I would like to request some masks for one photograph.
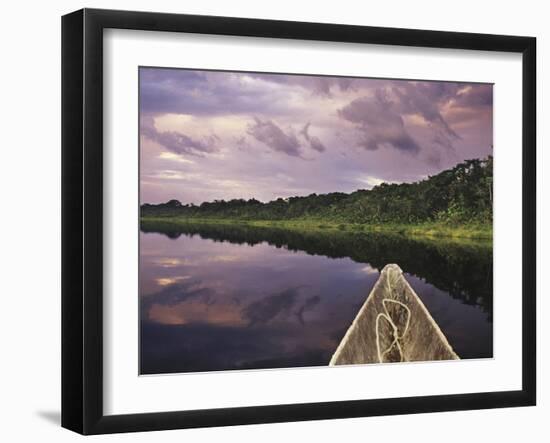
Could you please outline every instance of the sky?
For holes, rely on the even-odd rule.
[[[266,202],[277,198],[334,192],[352,192],[359,189],[369,189],[383,182],[391,183],[412,182],[424,179],[467,159],[485,157],[493,152],[493,85],[468,83],[400,80],[153,68],[141,67],[140,72],[140,203],[160,203],[172,199],[195,204],[218,199],[253,198]]]

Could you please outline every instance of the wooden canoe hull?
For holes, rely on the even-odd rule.
[[[406,280],[400,267],[395,264],[389,264],[384,267],[378,280],[331,358],[329,365],[380,363],[410,361],[457,360],[459,358],[421,300]]]

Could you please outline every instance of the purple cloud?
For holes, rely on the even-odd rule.
[[[392,88],[392,92],[395,94],[397,107],[402,114],[409,115],[417,114],[432,125],[434,132],[432,139],[433,142],[448,149],[453,149],[453,139],[460,139],[460,137],[449,125],[440,112],[440,106],[454,98],[460,89],[460,84],[448,84],[440,82],[424,82],[420,83],[403,82]]]
[[[306,75],[300,76],[286,75],[281,78],[281,80],[290,85],[298,85],[304,88],[314,95],[323,96],[327,98],[332,98],[334,93],[337,93],[342,91],[346,91],[353,88],[354,78],[317,76],[310,76]]]
[[[351,90],[349,89],[354,89],[355,82],[359,79],[348,77],[332,77],[326,76],[304,75],[270,74],[251,73],[250,76],[266,81],[278,84],[290,86],[298,86],[306,90],[313,95],[322,96],[326,98],[332,98],[334,93]]]
[[[214,135],[207,136],[200,139],[189,136],[180,132],[172,131],[159,132],[156,128],[152,117],[143,117],[140,122],[141,126],[140,131],[142,135],[159,144],[170,151],[177,154],[183,154],[200,155],[206,153],[212,153],[219,150],[217,145],[218,137]]]
[[[300,143],[295,135],[291,133],[286,133],[271,120],[262,121],[259,117],[254,117],[254,123],[248,124],[247,133],[270,148],[275,151],[282,152],[290,156],[301,157]]]
[[[308,122],[303,128],[300,132],[300,136],[301,134],[306,140],[309,144],[311,148],[319,152],[324,152],[326,149],[325,145],[324,145],[318,137],[309,134],[309,132],[310,122]]]
[[[280,114],[288,114],[289,108],[286,104],[288,91],[275,91],[265,87],[264,83],[243,82],[244,74],[228,72],[194,71],[189,70],[169,69],[141,68],[140,73],[140,112],[144,114],[151,114],[156,115],[170,113],[181,113],[199,116],[203,115],[250,114],[254,115],[268,111]],[[245,75],[251,78],[255,75]]]
[[[363,97],[356,99],[338,111],[338,115],[342,118],[355,124],[361,135],[358,144],[368,150],[374,151],[387,145],[392,147],[400,151],[416,154],[420,151],[420,147],[407,131],[405,127],[403,119],[392,102],[388,100],[384,90],[378,89],[373,97]]]
[[[454,97],[454,104],[459,107],[482,108],[488,108],[493,106],[493,87],[489,84],[476,84],[474,85],[469,85],[462,89],[461,92]]]

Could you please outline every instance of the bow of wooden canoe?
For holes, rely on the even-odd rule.
[[[383,269],[378,280],[350,326],[331,359],[329,365],[361,364],[412,361],[453,360],[459,359],[434,319],[405,278],[398,264],[388,264]]]

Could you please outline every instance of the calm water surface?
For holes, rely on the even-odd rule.
[[[142,374],[326,365],[335,349],[378,278],[380,270],[388,263],[397,263],[461,358],[492,358],[492,251],[490,245],[475,242],[451,243],[412,240],[394,236],[325,232],[306,234],[274,229],[191,225],[185,228],[143,224],[140,236],[140,354]]]

